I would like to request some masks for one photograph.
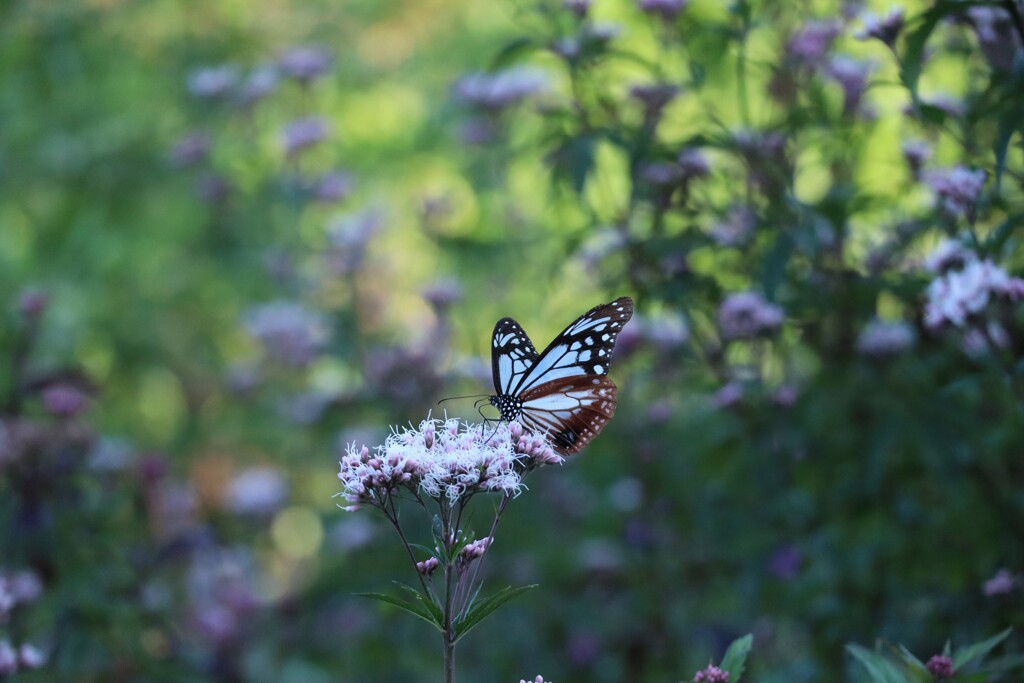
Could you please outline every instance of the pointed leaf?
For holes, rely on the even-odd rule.
[[[873,683],[908,683],[908,681],[890,660],[884,656],[855,644],[847,644],[846,649],[867,669]]]
[[[952,13],[964,11],[964,3],[953,0],[941,0],[920,17],[920,22],[913,30],[908,33],[905,43],[906,49],[900,59],[901,65],[901,80],[910,91],[914,103],[918,104],[918,95],[917,88],[923,66],[926,43],[934,30],[941,20]]]
[[[456,636],[456,643],[486,617],[511,599],[537,586],[537,584],[527,585],[528,586],[514,587],[510,586],[478,602],[468,613],[465,618],[455,624]]]
[[[413,587],[398,581],[393,581],[394,584],[414,595],[416,600],[418,601],[427,609],[438,624],[443,623],[443,613],[441,607],[436,601],[433,595],[425,595],[420,591]]]
[[[431,613],[422,602],[418,603],[410,603],[395,597],[380,593],[356,593],[357,596],[371,598],[392,605],[412,614],[432,625],[439,630],[443,630],[443,622],[439,621],[435,621]]]
[[[730,643],[724,655],[720,667],[724,670],[729,673],[729,679],[730,683],[738,683],[745,669],[745,662],[751,650],[753,642],[752,634],[748,634]]]
[[[957,670],[976,659],[983,659],[988,653],[1009,636],[1012,631],[1011,626],[1000,633],[988,639],[960,649],[953,655],[953,661],[954,669]]]

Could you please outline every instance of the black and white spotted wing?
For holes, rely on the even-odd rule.
[[[633,314],[633,303],[629,297],[622,297],[610,303],[595,307],[570,324],[538,356],[521,326],[507,317],[496,324],[492,347],[492,365],[496,393],[489,401],[500,410],[502,419],[508,421],[519,420],[527,427],[547,432],[558,450],[565,454],[575,453],[594,437],[613,415],[616,403],[615,385],[605,377],[609,369],[612,352],[618,335]]]

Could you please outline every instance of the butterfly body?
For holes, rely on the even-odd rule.
[[[521,326],[512,318],[503,318],[496,324],[492,340],[492,368],[496,393],[488,401],[499,410],[503,421],[517,421],[534,430],[546,433],[556,448],[564,455],[576,453],[601,431],[614,414],[617,401],[615,384],[606,376],[617,336],[633,313],[633,302],[628,296],[609,303],[595,307],[570,324],[539,355]]]

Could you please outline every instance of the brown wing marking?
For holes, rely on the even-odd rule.
[[[555,449],[563,455],[571,455],[578,452],[598,435],[614,414],[617,405],[616,386],[607,376],[586,375],[553,380],[528,389],[520,397],[523,403],[521,420],[526,427],[547,434]]]

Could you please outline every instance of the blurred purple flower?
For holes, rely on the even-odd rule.
[[[343,171],[331,171],[323,174],[313,182],[311,194],[313,199],[320,202],[333,203],[342,201],[349,197],[354,187],[354,179],[352,175]]]
[[[921,97],[921,105],[933,107],[941,111],[947,116],[951,118],[962,118],[966,113],[966,106],[963,101],[948,95],[935,95],[927,98]],[[912,105],[908,105],[904,113],[911,114],[915,113]]]
[[[6,588],[0,588],[0,591],[5,591],[10,597],[14,604],[28,604],[33,602],[41,596],[43,591],[43,583],[38,574],[30,570],[21,570],[8,573],[0,580],[0,584],[5,584]]]
[[[320,354],[330,335],[327,321],[323,315],[313,311],[297,302],[280,300],[253,307],[245,313],[243,321],[249,335],[262,344],[265,354],[271,359],[293,367],[304,367],[310,363]]]
[[[884,358],[897,355],[913,347],[916,341],[916,335],[912,326],[904,321],[889,322],[878,320],[873,320],[862,329],[856,341],[856,351],[862,355],[871,358]]]
[[[706,668],[700,671],[696,672],[693,679],[694,683],[729,683],[730,674],[717,666],[709,664]]]
[[[325,255],[326,267],[333,276],[344,276],[353,274],[363,262],[370,239],[380,231],[383,225],[383,214],[380,210],[370,207],[334,220],[327,228],[327,236],[328,244]]]
[[[948,679],[952,678],[955,674],[953,661],[950,657],[942,655],[935,655],[930,658],[926,665],[927,671],[933,675],[937,680]]]
[[[238,515],[267,516],[279,510],[287,501],[289,488],[288,483],[281,471],[272,467],[253,467],[236,474],[228,484],[224,496],[225,508]]]
[[[790,407],[795,404],[800,395],[798,387],[793,384],[783,384],[775,389],[772,395],[772,399],[775,404],[781,407]]]
[[[203,162],[208,156],[211,145],[210,135],[204,131],[193,131],[179,138],[174,144],[169,155],[171,165],[177,168],[187,168]]]
[[[982,589],[985,597],[994,597],[1011,593],[1018,582],[1008,569],[1002,568],[991,578],[984,582]]]
[[[682,179],[682,170],[676,163],[670,162],[650,162],[643,166],[640,173],[642,179],[647,183],[654,186],[663,187],[673,187],[678,185]]]
[[[645,119],[653,121],[659,118],[664,108],[680,94],[680,87],[667,83],[646,83],[633,85],[629,91],[630,97],[643,105],[645,113]]]
[[[970,319],[982,313],[994,299],[1017,302],[1024,298],[1024,280],[1011,276],[1001,267],[987,259],[982,261],[972,261],[959,271],[950,271],[932,281],[928,287],[924,314],[926,326],[935,330],[947,324],[957,327],[965,327]]]
[[[569,635],[567,643],[567,658],[574,667],[586,667],[594,663],[602,652],[602,645],[598,637],[588,631],[577,631]]]
[[[917,179],[923,166],[930,160],[933,152],[930,144],[921,140],[908,140],[903,143],[901,147],[903,156],[908,165],[914,178]]]
[[[903,7],[892,7],[882,19],[875,14],[869,12],[862,15],[863,28],[854,36],[859,40],[877,39],[891,48],[895,45],[896,40],[902,31],[905,21]]]
[[[431,558],[416,563],[416,568],[419,573],[425,576],[430,577],[439,566],[441,562],[435,557],[429,557]]]
[[[333,57],[330,50],[322,46],[297,46],[286,51],[279,60],[279,67],[283,73],[297,80],[305,86],[327,73],[333,64]]]
[[[753,291],[729,294],[719,307],[717,317],[723,340],[748,339],[773,335],[781,326],[785,317],[782,308],[765,300],[759,293]]]
[[[12,647],[11,643],[6,638],[0,641],[0,675],[11,675],[17,672],[19,660],[17,651]]]
[[[364,517],[356,516],[351,516],[338,522],[332,529],[329,535],[329,539],[331,546],[346,552],[356,550],[365,546],[371,542],[376,533],[376,527]]]
[[[463,122],[459,127],[457,135],[459,142],[468,146],[484,145],[493,141],[497,134],[497,129],[493,122],[483,117],[473,117]]]
[[[199,99],[213,99],[225,96],[236,84],[238,80],[238,73],[236,68],[230,64],[210,67],[204,67],[193,70],[187,77],[187,88],[190,94]]]
[[[25,669],[36,669],[40,668],[46,664],[47,657],[40,649],[29,643],[22,643],[18,651],[20,663]]]
[[[642,481],[635,477],[622,477],[608,489],[609,502],[614,508],[622,512],[634,512],[642,506],[644,499],[644,486]]]
[[[769,562],[769,570],[776,577],[783,580],[793,580],[798,577],[803,563],[802,555],[797,545],[789,543],[782,546],[773,552]]]
[[[281,415],[295,424],[300,425],[311,425],[315,423],[322,417],[329,406],[339,398],[339,394],[320,390],[310,390],[283,397],[278,404],[278,410]]]
[[[787,50],[790,55],[811,67],[815,66],[825,55],[841,32],[841,24],[834,20],[812,20],[803,24],[787,45]]]
[[[650,15],[656,15],[665,21],[672,21],[684,10],[689,3],[689,0],[637,0],[637,6],[643,12]]]
[[[461,283],[456,278],[440,278],[423,288],[422,295],[427,302],[438,312],[445,311],[462,300],[463,296],[463,289]]]
[[[976,325],[966,330],[961,341],[961,345],[965,354],[974,359],[979,359],[992,355],[996,350],[1008,348],[1012,340],[1004,327],[996,321],[991,320],[986,323]]]
[[[678,315],[670,314],[664,314],[643,319],[641,327],[643,335],[647,342],[659,351],[666,354],[675,352],[687,344],[690,338],[690,331],[685,319]]]
[[[142,482],[146,486],[151,486],[160,482],[169,474],[169,465],[166,456],[160,453],[151,452],[143,455],[139,460],[137,467],[138,475]]]
[[[715,224],[711,229],[710,234],[712,238],[720,247],[738,247],[747,243],[753,236],[757,223],[757,215],[748,205],[733,205],[728,211],[725,219]]]
[[[42,391],[41,396],[44,408],[47,412],[56,417],[67,418],[73,418],[82,412],[88,405],[89,396],[79,388],[70,384],[63,384],[59,383],[45,387]]]
[[[964,268],[967,264],[977,260],[977,255],[965,246],[961,241],[954,239],[944,239],[926,258],[923,265],[926,270],[934,274],[940,275],[950,270]]]
[[[261,379],[257,365],[253,363],[235,363],[230,366],[227,372],[226,383],[229,391],[238,395],[246,395],[250,394],[259,386]]]
[[[537,675],[536,677],[528,681],[521,679],[519,683],[551,683],[550,681],[546,682],[542,675]]]
[[[281,132],[281,138],[286,154],[291,156],[301,151],[316,145],[325,140],[330,135],[330,125],[326,118],[318,116],[309,116],[294,120],[286,125]]]
[[[973,170],[961,165],[953,167],[935,169],[925,173],[925,180],[931,187],[936,196],[937,204],[946,214],[953,218],[971,218],[977,201],[983,189],[987,176],[986,172],[980,169]]]
[[[252,70],[242,84],[239,93],[239,103],[245,106],[250,106],[270,95],[278,87],[279,77],[276,68],[272,66],[262,65]]]
[[[983,6],[969,8],[966,13],[966,22],[973,28],[982,51],[991,67],[998,70],[1011,70],[1021,45],[1021,39],[1014,27],[1013,18],[1004,7]]]
[[[563,7],[572,12],[581,18],[586,16],[590,8],[592,0],[563,0]]]
[[[683,174],[684,179],[704,178],[710,175],[711,171],[710,163],[705,153],[700,148],[685,148],[680,153],[677,160]]]
[[[46,309],[49,302],[49,295],[44,290],[33,288],[29,288],[21,291],[18,296],[18,309],[22,316],[28,319],[33,320],[38,319]]]
[[[221,645],[233,641],[239,632],[239,621],[236,615],[229,608],[217,603],[198,604],[191,616],[192,625],[199,637],[204,640],[208,640],[217,645]]]
[[[455,84],[455,94],[467,104],[489,110],[499,110],[517,103],[532,95],[547,90],[549,86],[549,78],[546,72],[534,67],[518,66],[491,73],[478,72],[465,75]]]
[[[725,408],[729,408],[740,404],[743,400],[745,392],[742,383],[737,381],[731,381],[719,388],[712,396],[711,401],[713,406],[720,409]]]
[[[827,69],[828,75],[838,83],[843,90],[844,98],[844,114],[853,115],[860,109],[863,96],[867,86],[868,77],[875,68],[874,63],[854,59],[844,55],[837,55],[830,60]]]

